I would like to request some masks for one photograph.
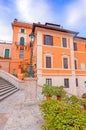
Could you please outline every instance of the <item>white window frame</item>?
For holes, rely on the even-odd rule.
[[[62,48],[68,48],[68,39],[67,37],[63,36],[62,38],[61,36],[61,42]],[[63,47],[63,40],[62,39],[65,38],[66,38],[67,46],[67,47]]]
[[[69,62],[69,56],[67,55],[63,55],[62,58],[62,69],[66,70],[70,69]],[[68,68],[64,68],[64,66],[63,59],[66,58],[68,59]]]
[[[26,33],[26,29],[24,28],[20,28],[19,32],[23,34],[25,34]],[[21,32],[21,29],[24,29],[25,30],[24,33]]]
[[[80,63],[80,68],[81,70],[85,70],[86,68],[86,64],[83,62]]]
[[[4,48],[3,54],[3,58],[5,55],[5,50],[8,49],[9,49],[9,58],[11,58],[11,48]]]
[[[47,56],[51,57],[51,68],[53,68],[53,57],[51,53],[47,53],[44,55],[44,68],[48,69],[48,68],[46,68],[46,58]],[[50,68],[49,69],[50,69]]]
[[[78,59],[76,58],[74,58],[74,69],[77,70],[78,68]],[[75,69],[75,59],[77,63],[77,69]]]

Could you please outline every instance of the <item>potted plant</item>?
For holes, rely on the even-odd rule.
[[[81,105],[82,105],[84,110],[86,110],[86,100],[81,100]]]
[[[86,99],[86,93],[83,93],[82,96],[82,98]]]
[[[46,99],[49,100],[52,98],[53,94],[53,87],[46,84],[46,85],[43,86],[42,91],[42,95],[43,93],[45,97],[46,95]]]
[[[60,87],[56,86],[54,88],[54,94],[57,98],[57,100],[62,100],[60,99],[66,95],[65,89],[64,91],[63,86],[58,86]]]

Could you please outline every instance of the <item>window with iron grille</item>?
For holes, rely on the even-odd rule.
[[[50,56],[46,56],[46,68],[51,68],[51,57]]]
[[[49,35],[44,35],[44,44],[47,45],[53,45],[53,37]]]
[[[63,61],[63,67],[64,69],[68,69],[68,58],[65,58],[64,56]]]
[[[63,47],[67,47],[67,39],[66,38],[62,38],[62,45]]]
[[[69,88],[69,80],[70,79],[66,78],[64,80],[64,86],[65,88]]]
[[[46,84],[50,86],[52,86],[52,79],[51,78],[47,78],[46,80]]]

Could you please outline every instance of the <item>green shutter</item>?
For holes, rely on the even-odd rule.
[[[9,49],[5,49],[5,58],[9,58]]]

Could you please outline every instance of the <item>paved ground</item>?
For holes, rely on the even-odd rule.
[[[41,125],[43,122],[41,115],[41,113],[39,109],[39,103],[36,101],[32,102],[28,101],[24,101],[24,94],[22,90],[21,90],[17,92],[1,102],[0,103],[0,130],[41,130]]]

